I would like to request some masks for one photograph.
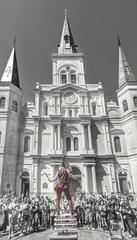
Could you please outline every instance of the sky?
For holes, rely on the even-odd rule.
[[[84,52],[84,63],[86,82],[91,84],[94,83],[102,82],[107,100],[114,99],[116,98],[116,91],[118,88],[118,57],[117,34],[119,34],[124,51],[130,65],[137,78],[137,0],[0,0],[0,75],[1,77],[13,46],[13,35],[16,35],[16,49],[21,87],[24,89],[24,99],[34,100],[34,93],[35,83],[39,81],[41,83],[52,83],[52,73],[51,54],[57,52],[57,45],[59,44],[64,20],[64,9],[68,9],[68,16],[75,43],[79,46],[79,52]]]

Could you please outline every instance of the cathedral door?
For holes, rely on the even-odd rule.
[[[28,193],[29,195],[30,189],[29,173],[27,172],[23,172],[22,176],[21,177],[21,195],[22,193],[25,197]]]
[[[128,185],[127,177],[127,173],[123,172],[125,173],[120,172],[118,176],[119,180],[120,192],[123,193],[127,192],[128,193],[129,192]]]

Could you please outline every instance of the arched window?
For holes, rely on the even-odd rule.
[[[78,151],[79,150],[78,139],[77,137],[74,137],[74,151]]]
[[[65,43],[69,43],[70,39],[70,36],[69,35],[65,35],[64,37]]]
[[[30,152],[30,137],[28,136],[27,135],[24,139],[24,152]]]
[[[75,71],[71,71],[70,74],[71,83],[74,84],[76,84],[76,72]]]
[[[66,151],[71,151],[71,141],[70,137],[67,137],[66,140]]]
[[[121,147],[120,138],[117,136],[114,137],[115,153],[116,152],[121,152]]]
[[[2,132],[0,132],[0,145],[2,142]]]
[[[95,116],[96,114],[96,104],[94,102],[92,105],[92,115]]]
[[[44,103],[43,106],[43,114],[44,116],[48,116],[48,103]]]
[[[124,100],[123,103],[123,108],[124,112],[128,110],[128,105],[127,100]]]
[[[134,103],[134,107],[137,107],[137,96],[134,96],[133,99]]]
[[[1,97],[0,100],[0,108],[5,108],[5,104],[6,100],[5,97]]]
[[[18,111],[18,104],[14,99],[12,102],[12,105],[11,109],[16,112]]]
[[[63,70],[61,73],[61,82],[62,84],[66,84],[67,82],[67,78],[66,71]]]

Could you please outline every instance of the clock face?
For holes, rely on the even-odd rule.
[[[66,103],[73,103],[76,99],[75,95],[71,92],[67,92],[64,96]]]

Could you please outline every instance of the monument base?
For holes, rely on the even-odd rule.
[[[78,240],[77,223],[77,222],[75,217],[68,213],[66,214],[62,214],[59,216],[55,218],[54,231],[50,237],[50,240]]]

